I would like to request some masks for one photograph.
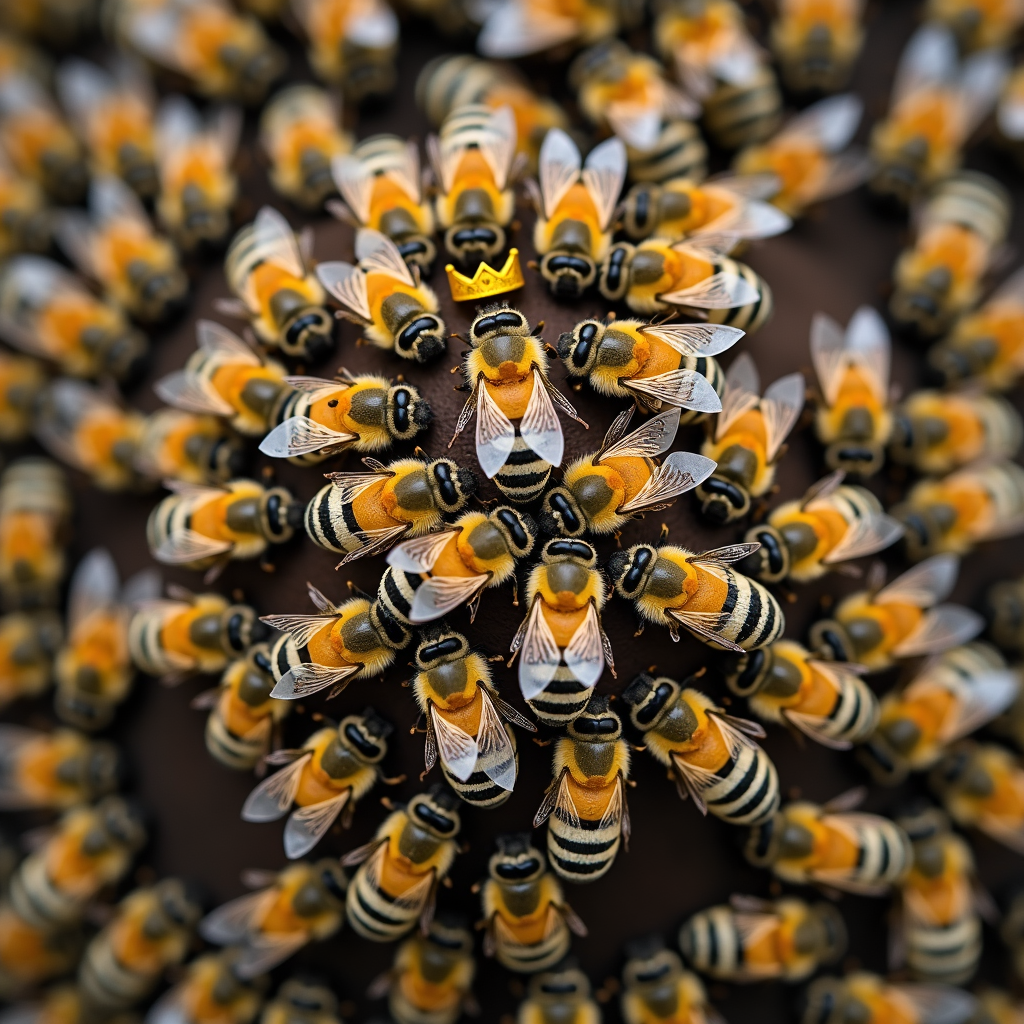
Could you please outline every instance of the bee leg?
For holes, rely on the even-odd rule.
[[[613,533],[614,540],[617,548],[621,550],[621,540],[622,532],[619,530],[615,530]]]
[[[543,748],[548,746],[553,743],[553,738],[549,738],[545,740],[542,740],[536,737],[532,737],[532,742],[538,746]]]
[[[669,535],[669,528],[667,524],[663,522],[659,534],[658,544],[664,543],[667,539]]]
[[[407,775],[403,773],[402,775],[394,777],[387,777],[382,775],[380,778],[382,783],[389,786],[393,786],[401,784],[407,781]]]
[[[272,573],[276,572],[276,566],[271,558],[266,555],[260,558],[259,567],[264,573]]]
[[[389,797],[385,796],[380,798],[380,802],[383,807],[389,811],[393,811],[396,807]]]
[[[512,602],[514,608],[519,606],[518,591],[518,584],[517,579],[513,576],[512,580],[513,598]]]
[[[637,628],[633,635],[636,637],[640,637],[643,633],[645,629],[645,624],[638,616],[637,621]]]
[[[353,581],[349,580],[347,583],[348,589],[353,596],[371,599],[371,595],[359,588]]]
[[[498,499],[482,499],[479,495],[474,493],[471,497],[484,509],[488,509],[497,504]]]

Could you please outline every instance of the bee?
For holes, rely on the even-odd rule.
[[[6,903],[0,906],[0,985],[7,1001],[28,994],[41,983],[73,972],[81,953],[83,942],[81,930],[73,926],[56,931],[41,929],[27,923]],[[80,1000],[75,993],[59,1003],[62,1009],[67,1008],[73,1015],[80,1010]]]
[[[284,217],[272,207],[264,206],[259,211],[253,223],[242,228],[232,240],[225,257],[225,276],[237,298],[220,304],[221,311],[248,319],[258,339],[264,344],[292,357],[317,360],[329,354],[334,345],[332,318],[324,306],[326,296],[316,274],[309,272],[312,235],[308,230],[298,240]]]
[[[803,408],[805,385],[802,373],[793,373],[778,379],[760,397],[760,379],[755,365],[748,353],[743,353],[733,363],[726,376],[721,412],[715,423],[714,434],[705,441],[702,450],[703,455],[716,463],[711,474],[698,483],[696,492],[702,514],[709,522],[721,525],[741,518],[750,512],[752,498],[764,496],[773,486],[776,464],[784,452],[783,442],[795,425]]]
[[[392,351],[398,356],[422,364],[440,357],[447,349],[447,330],[440,316],[437,296],[431,288],[420,281],[418,270],[411,272],[394,241],[377,230],[364,227],[357,230],[355,242],[356,266],[342,261],[320,263],[317,268],[317,275],[324,288],[342,305],[341,316],[362,327],[367,341],[375,346]]]
[[[235,106],[222,106],[211,111],[205,120],[185,97],[173,96],[163,100],[156,117],[156,150],[159,162],[159,193],[156,208],[160,221],[182,251],[191,252],[204,247],[218,247],[226,240],[231,227],[231,211],[237,199],[238,185],[232,166],[242,127],[242,111]]]
[[[630,942],[626,948],[626,961],[623,971],[623,991],[620,1003],[622,1016],[626,1024],[700,1024],[715,1017],[699,977],[685,969],[678,955],[665,947],[659,935],[647,939]]]
[[[928,0],[925,16],[928,22],[943,25],[952,31],[961,50],[968,52],[1004,46],[1008,40],[1014,37],[1022,22],[1022,14],[1010,5],[998,5],[987,7],[972,0]]]
[[[334,858],[311,863],[304,861],[289,865],[279,872],[250,872],[247,879],[260,887],[258,891],[230,900],[204,917],[199,926],[200,935],[210,943],[241,948],[233,971],[242,979],[251,979],[272,969],[312,941],[322,941],[334,934],[344,925],[344,905],[348,883],[345,873]]]
[[[178,878],[164,878],[152,886],[135,889],[117,906],[113,919],[89,942],[79,967],[78,982],[83,996],[91,1008],[111,1013],[130,1009],[147,997],[158,984],[165,970],[182,962],[189,950],[195,926],[201,915],[201,906]]]
[[[18,173],[9,163],[4,153],[0,149],[0,259],[5,259],[21,252],[45,252],[50,249],[53,215],[41,186],[35,181]]]
[[[640,620],[666,625],[673,640],[678,640],[680,625],[711,647],[740,652],[766,646],[780,637],[785,629],[785,617],[777,601],[762,585],[731,568],[731,563],[747,558],[756,549],[751,543],[727,546],[698,553],[676,546],[635,545],[626,551],[615,551],[608,560],[607,569],[618,595],[634,603]]]
[[[38,611],[30,614],[16,612],[0,617],[0,709],[21,697],[35,697],[44,692],[52,682],[52,661],[62,641],[63,631],[60,619],[54,612]]]
[[[528,321],[520,311],[499,302],[484,308],[474,319],[469,330],[470,349],[466,355],[462,372],[470,394],[461,412],[449,448],[476,413],[476,456],[484,473],[510,502],[523,505],[537,498],[545,488],[552,468],[560,464],[564,450],[564,437],[555,407],[587,428],[572,406],[549,381],[547,359],[540,340],[532,334]]]
[[[507,506],[497,506],[488,513],[466,512],[455,521],[451,528],[400,543],[388,555],[388,566],[378,587],[377,603],[391,619],[410,627],[438,619],[466,602],[470,608],[472,622],[475,618],[483,591],[511,580],[514,588],[516,563],[532,552],[538,533],[534,520],[526,513]]]
[[[645,422],[629,434],[625,433],[634,411],[632,407],[617,416],[608,431],[598,452],[581,456],[569,464],[563,472],[562,484],[549,489],[544,497],[539,517],[541,528],[547,533],[575,538],[587,531],[600,535],[619,531],[631,518],[669,507],[678,496],[700,485],[716,469],[713,461],[695,453],[674,451],[660,464],[653,460],[673,446],[680,418],[679,408],[670,408]],[[687,385],[692,389],[697,408],[708,408],[718,404],[717,394],[705,379],[689,371]]]
[[[691,687],[684,688],[671,679],[640,674],[621,695],[630,708],[630,721],[646,736],[645,747],[657,761],[667,767],[681,799],[691,797],[702,814],[710,813],[733,825],[755,825],[770,819],[780,804],[777,770],[769,757],[750,737],[763,738],[764,728],[749,720],[728,716],[703,693]]]
[[[436,887],[446,878],[458,849],[455,839],[461,828],[457,797],[439,783],[425,793],[418,794],[405,806],[394,810],[378,828],[371,842],[348,853],[341,859],[344,866],[359,865],[346,894],[346,907],[349,924],[361,938],[379,942],[392,941],[408,933],[419,920],[424,930],[432,918]]]
[[[552,128],[545,137],[539,156],[539,188],[533,189],[533,199],[537,212],[533,244],[541,258],[539,270],[555,297],[566,299],[579,298],[598,278],[598,268],[608,259],[615,210],[627,170],[626,147],[619,138],[611,138],[593,148],[583,163],[579,150],[568,134],[560,128]]]
[[[569,960],[555,968],[536,975],[530,979],[527,996],[520,1005],[516,1019],[517,1024],[601,1024],[601,1009],[591,996],[590,982],[584,973]]]
[[[518,756],[514,734],[508,722],[535,733],[535,727],[498,696],[486,658],[472,651],[465,637],[441,624],[425,631],[415,654],[416,674],[412,682],[415,698],[426,723],[425,775],[440,758],[442,772],[449,784],[466,803],[483,808],[495,807],[505,802],[512,793],[518,772]]]
[[[37,402],[47,382],[47,375],[44,366],[33,358],[0,351],[0,443],[15,444],[25,441],[31,432]]]
[[[1024,508],[1024,469],[1006,460],[962,468],[937,480],[921,480],[910,491],[905,501],[892,510],[894,517],[904,524],[906,530],[904,540],[907,556],[914,562],[938,552],[967,553],[978,543],[1014,535],[1021,529],[1021,513]]]
[[[976,1001],[969,993],[947,986],[904,984],[890,984],[877,975],[858,971],[841,978],[825,977],[816,980],[808,987],[802,1024],[835,1024],[844,1019],[857,1019],[869,1024],[878,1024],[887,1019],[898,1019],[909,1024],[927,1024],[940,1015],[942,1020],[964,1023],[984,1019],[975,1017]]]
[[[843,955],[847,942],[846,928],[838,909],[830,903],[809,904],[793,897],[770,901],[734,894],[729,904],[715,906],[694,915],[680,928],[679,941],[683,954],[699,971],[717,979],[741,983],[778,979],[791,983],[804,980],[822,965],[833,963]]]
[[[338,1001],[332,990],[314,978],[300,976],[288,979],[281,985],[272,1001],[267,1004],[261,1017],[261,1024],[287,1024],[291,1022],[298,1024],[338,1024]]]
[[[152,480],[176,479],[191,484],[220,484],[240,475],[247,457],[241,439],[229,430],[222,420],[211,416],[203,416],[172,409],[161,409],[147,417],[136,450],[135,465],[143,477]]]
[[[263,1002],[262,990],[267,979],[259,976],[249,979],[240,975],[239,966],[244,958],[239,949],[229,949],[218,953],[207,953],[192,960],[184,970],[184,976],[154,1004],[144,1019],[149,1024],[167,1024],[171,1019],[185,1024],[253,1024]]]
[[[1024,138],[1024,107],[1021,102],[1024,97],[1024,75],[1020,66],[1015,66],[1006,77],[996,109],[995,118],[997,131],[996,138],[1003,148],[1008,151],[1019,165],[1024,154],[1024,147],[1020,144]]]
[[[1007,191],[995,179],[974,171],[960,171],[938,184],[920,213],[914,245],[904,250],[897,259],[893,272],[894,288],[889,304],[890,313],[900,329],[922,340],[936,338],[949,329],[957,318],[971,309],[980,299],[982,279],[993,263],[996,252],[1006,236],[1011,208]]]
[[[288,765],[260,782],[247,798],[242,808],[242,819],[251,822],[275,821],[288,814],[294,803],[298,808],[289,814],[284,833],[285,854],[291,859],[303,857],[313,849],[343,812],[342,825],[349,825],[357,802],[366,796],[381,775],[379,764],[388,751],[387,739],[393,727],[368,707],[361,714],[346,716],[337,727],[323,728],[312,734],[300,749],[275,751],[271,756],[272,763]]]
[[[309,211],[319,210],[336,187],[331,173],[334,161],[344,157],[352,148],[352,137],[342,128],[342,111],[336,97],[312,85],[303,83],[286,87],[275,94],[264,107],[259,120],[259,136],[262,147],[271,164],[269,176],[272,185],[281,194]]]
[[[1001,650],[1014,654],[1024,651],[1024,582],[1018,579],[999,581],[988,588],[983,599],[983,610],[988,621],[988,631],[991,638]]]
[[[573,47],[590,45],[615,36],[622,29],[633,27],[642,19],[642,6],[625,0],[604,4],[591,1],[571,6],[546,0],[512,0],[497,6],[487,14],[477,39],[477,50],[484,57],[504,60],[522,57],[561,46]]]
[[[381,134],[369,137],[355,147],[351,153],[335,157],[330,165],[333,180],[344,201],[328,201],[328,209],[338,219],[377,231],[390,238],[411,271],[415,266],[421,275],[429,275],[438,251],[431,236],[435,228],[434,209],[423,193],[419,154],[415,144],[396,135]]]
[[[862,4],[857,0],[787,0],[780,7],[778,14],[771,27],[772,48],[778,61],[783,82],[788,90],[797,94],[834,93],[847,86],[864,41]]]

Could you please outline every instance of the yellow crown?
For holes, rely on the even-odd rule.
[[[519,260],[519,252],[517,248],[511,248],[504,266],[499,272],[485,263],[480,263],[472,279],[458,272],[451,263],[445,267],[453,300],[466,301],[477,300],[512,291],[522,287],[525,283]]]

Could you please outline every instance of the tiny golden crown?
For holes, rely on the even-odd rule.
[[[453,300],[466,301],[477,300],[512,291],[522,287],[525,283],[519,259],[519,250],[511,247],[507,260],[500,271],[494,269],[485,263],[480,263],[473,277],[470,278],[458,272],[451,263],[445,267]]]

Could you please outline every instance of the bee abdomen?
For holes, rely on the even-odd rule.
[[[522,973],[530,973],[548,969],[558,962],[568,953],[571,939],[568,928],[563,919],[559,916],[557,925],[548,936],[536,943],[527,944],[508,941],[498,941],[496,945],[496,959],[507,969]]]
[[[844,676],[836,701],[831,711],[823,720],[823,734],[830,739],[855,743],[862,742],[872,734],[877,724],[879,716],[879,705],[874,694],[860,678]]]
[[[531,502],[539,498],[545,489],[551,474],[552,466],[533,452],[517,432],[513,448],[504,464],[494,478],[495,484],[507,500],[515,504],[523,504]]]
[[[621,844],[621,824],[617,820],[601,828],[600,821],[580,818],[578,826],[561,818],[560,812],[556,810],[549,818],[547,848],[553,869],[561,878],[580,883],[594,881],[601,877],[609,870]]]
[[[167,657],[161,639],[164,622],[159,614],[140,612],[133,617],[129,627],[128,642],[131,659],[138,669],[153,676],[159,676],[169,673],[176,668]]]
[[[778,809],[780,801],[778,776],[773,762],[761,748],[752,744],[743,744],[724,766],[717,771],[718,781],[713,782],[702,794],[709,812],[733,825],[757,825],[767,820]]]
[[[79,970],[78,983],[89,1003],[107,1010],[123,1010],[131,1007],[147,995],[155,979],[150,975],[133,969],[120,962],[107,936],[103,935],[88,945]]]
[[[734,914],[728,906],[717,906],[698,913],[685,922],[680,931],[679,942],[684,955],[698,970],[716,977],[728,977],[736,975],[742,967],[744,960],[743,942],[737,928]]]
[[[725,385],[725,375],[717,361],[713,357],[693,356],[683,356],[680,360],[679,369],[692,369],[706,378],[720,398],[724,395]],[[679,422],[683,425],[707,419],[708,414],[694,410],[682,409]]]
[[[416,590],[423,581],[419,575],[396,570],[389,566],[384,572],[379,584],[375,603],[390,617],[405,626],[413,626],[410,616],[412,603]]]
[[[474,771],[464,782],[451,774],[442,761],[441,768],[447,781],[463,801],[481,809],[497,807],[506,802],[511,795],[511,791],[499,787],[482,771]],[[518,773],[518,751],[513,730],[505,725],[505,731],[512,745],[514,762]]]
[[[764,141],[776,131],[782,116],[782,98],[774,72],[768,67],[761,65],[751,82],[738,86],[721,84],[705,102],[704,118],[707,131],[721,147],[731,149]]]
[[[207,719],[204,736],[206,749],[215,760],[233,770],[248,770],[254,767],[266,748],[266,739],[262,735],[257,738],[246,738],[238,736],[229,730],[217,710],[213,709]]]
[[[33,854],[23,862],[11,878],[9,885],[8,898],[12,908],[23,921],[38,929],[50,929],[75,922],[81,915],[86,901],[64,892],[55,885],[49,876],[44,858]]]
[[[753,333],[767,322],[773,311],[773,297],[771,289],[767,282],[747,265],[730,259],[723,259],[716,264],[716,271],[733,272],[759,291],[759,299],[746,305],[727,309],[713,310],[709,312],[709,322],[736,327],[745,331],[748,335]]]
[[[552,680],[541,694],[526,702],[542,724],[558,728],[563,727],[580,715],[586,706],[593,691],[578,681],[567,666],[560,664]]]
[[[362,937],[372,941],[387,942],[400,938],[413,927],[419,915],[419,909],[406,907],[398,904],[393,896],[368,882],[364,864],[356,874],[346,893],[347,918],[353,929]]]
[[[270,661],[275,681],[279,682],[283,676],[295,666],[311,662],[307,647],[299,648],[290,634],[282,634],[274,643],[270,652]]]
[[[750,651],[769,644],[780,638],[785,627],[785,617],[776,599],[763,585],[733,570],[726,565],[717,570],[727,583],[727,594],[721,610],[724,622],[720,629],[720,635]]]
[[[912,862],[913,854],[909,839],[904,831],[892,822],[882,820],[870,825],[855,825],[859,845],[858,861],[853,874],[854,879],[870,884],[897,882],[905,875]]]
[[[332,484],[328,484],[309,501],[304,514],[305,531],[312,541],[320,547],[342,555],[356,549],[360,543],[356,536],[361,530],[351,502],[339,500],[339,492]]]
[[[653,147],[644,151],[627,148],[629,174],[632,181],[663,182],[670,178],[685,177],[700,181],[706,176],[708,151],[697,127],[689,121],[673,120],[664,125]]]
[[[965,983],[972,978],[977,968],[982,949],[981,922],[972,911],[964,916],[945,925],[939,925],[910,921],[906,934],[908,967],[918,976],[924,979],[956,985]]]

